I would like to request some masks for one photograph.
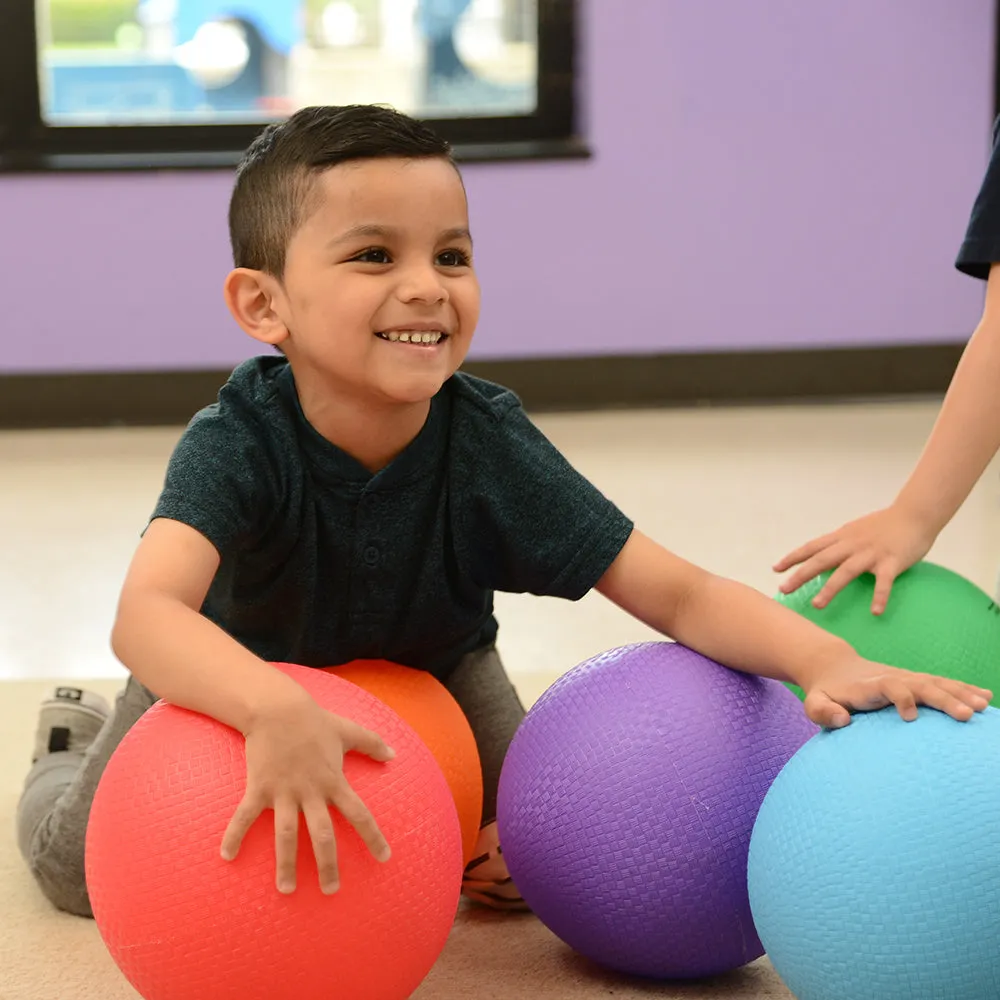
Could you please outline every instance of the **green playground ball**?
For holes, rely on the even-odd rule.
[[[869,572],[852,581],[823,609],[816,609],[811,602],[831,574],[827,571],[789,595],[778,594],[777,600],[816,624],[849,642],[862,657],[893,666],[956,679],[995,691],[992,704],[1000,707],[1000,608],[982,589],[958,574],[930,562],[919,562],[896,578],[885,611],[879,617],[871,613],[875,579]],[[805,697],[800,687],[787,684],[801,698]]]

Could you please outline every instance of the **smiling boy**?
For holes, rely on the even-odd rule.
[[[431,672],[448,687],[471,722],[484,768],[484,811],[478,856],[466,873],[465,894],[503,909],[523,905],[506,872],[495,830],[496,789],[503,757],[524,711],[497,655],[493,595],[498,590],[578,598],[595,588],[635,617],[735,669],[796,682],[806,690],[805,710],[816,722],[847,725],[850,712],[895,704],[911,720],[920,701],[965,720],[986,706],[991,693],[962,683],[869,663],[842,642],[757,592],[701,570],[657,545],[572,467],[530,422],[513,392],[459,372],[478,321],[480,302],[464,186],[446,143],[425,125],[386,108],[308,108],[261,133],[241,162],[229,210],[234,264],[223,291],[232,316],[251,337],[280,351],[239,365],[212,405],[194,416],[171,458],[164,487],[124,582],[113,634],[113,648],[132,674],[112,713],[88,692],[62,688],[42,707],[33,765],[18,812],[19,844],[42,890],[62,910],[90,914],[82,863],[86,821],[97,782],[116,744],[157,696],[235,727],[246,739],[248,788],[219,848],[230,859],[260,813],[273,808],[278,889],[294,891],[299,814],[304,814],[324,891],[340,886],[330,806],[341,811],[380,860],[391,851],[371,814],[343,778],[343,754],[354,750],[385,761],[393,754],[378,735],[318,706],[299,685],[267,662],[281,660],[322,667],[361,658],[387,659]]]

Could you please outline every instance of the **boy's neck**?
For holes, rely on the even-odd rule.
[[[407,405],[395,404],[383,407],[374,406],[355,399],[313,389],[297,381],[297,390],[302,411],[309,423],[320,435],[359,462],[373,475],[391,463],[418,435],[426,422],[432,402],[426,400]]]

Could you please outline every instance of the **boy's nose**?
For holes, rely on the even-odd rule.
[[[423,302],[431,304],[436,304],[448,300],[448,291],[440,276],[433,267],[411,269],[403,277],[399,285],[398,292],[399,298],[405,302]]]

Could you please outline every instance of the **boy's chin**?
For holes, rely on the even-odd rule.
[[[443,385],[453,373],[449,371],[432,374],[427,373],[418,377],[395,379],[389,384],[384,387],[387,394],[401,404],[414,404],[428,401],[439,392]]]

